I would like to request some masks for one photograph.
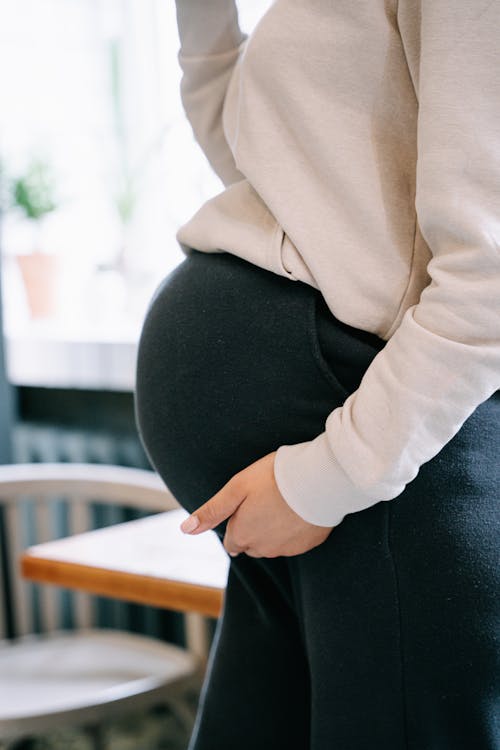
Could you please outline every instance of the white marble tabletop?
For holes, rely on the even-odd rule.
[[[127,522],[33,546],[26,550],[27,555],[53,561],[69,563],[190,584],[225,589],[230,560],[215,532],[210,531],[194,536],[184,534],[179,527],[188,514],[182,509],[175,509],[170,511],[149,516],[143,519]]]

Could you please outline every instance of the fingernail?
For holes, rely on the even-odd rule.
[[[195,515],[191,515],[182,523],[180,527],[183,532],[188,533],[192,532],[200,525],[200,521]]]

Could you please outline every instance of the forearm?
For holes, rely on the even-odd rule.
[[[222,53],[238,47],[246,36],[240,30],[235,0],[176,0],[176,10],[179,35],[181,46],[180,54],[184,56],[205,56]]]

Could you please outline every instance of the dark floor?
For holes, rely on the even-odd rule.
[[[158,707],[146,712],[128,713],[123,719],[111,721],[103,727],[104,745],[105,750],[186,750],[189,738],[189,732],[167,707]],[[94,750],[95,746],[91,737],[81,728],[65,728],[22,742],[0,743],[0,750]],[[195,710],[198,696],[193,694],[190,705]]]

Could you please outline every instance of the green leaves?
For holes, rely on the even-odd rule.
[[[30,163],[24,175],[16,178],[12,181],[12,196],[14,204],[24,211],[28,219],[38,220],[56,208],[55,197],[55,190],[53,177],[47,162],[40,158],[35,158]]]

